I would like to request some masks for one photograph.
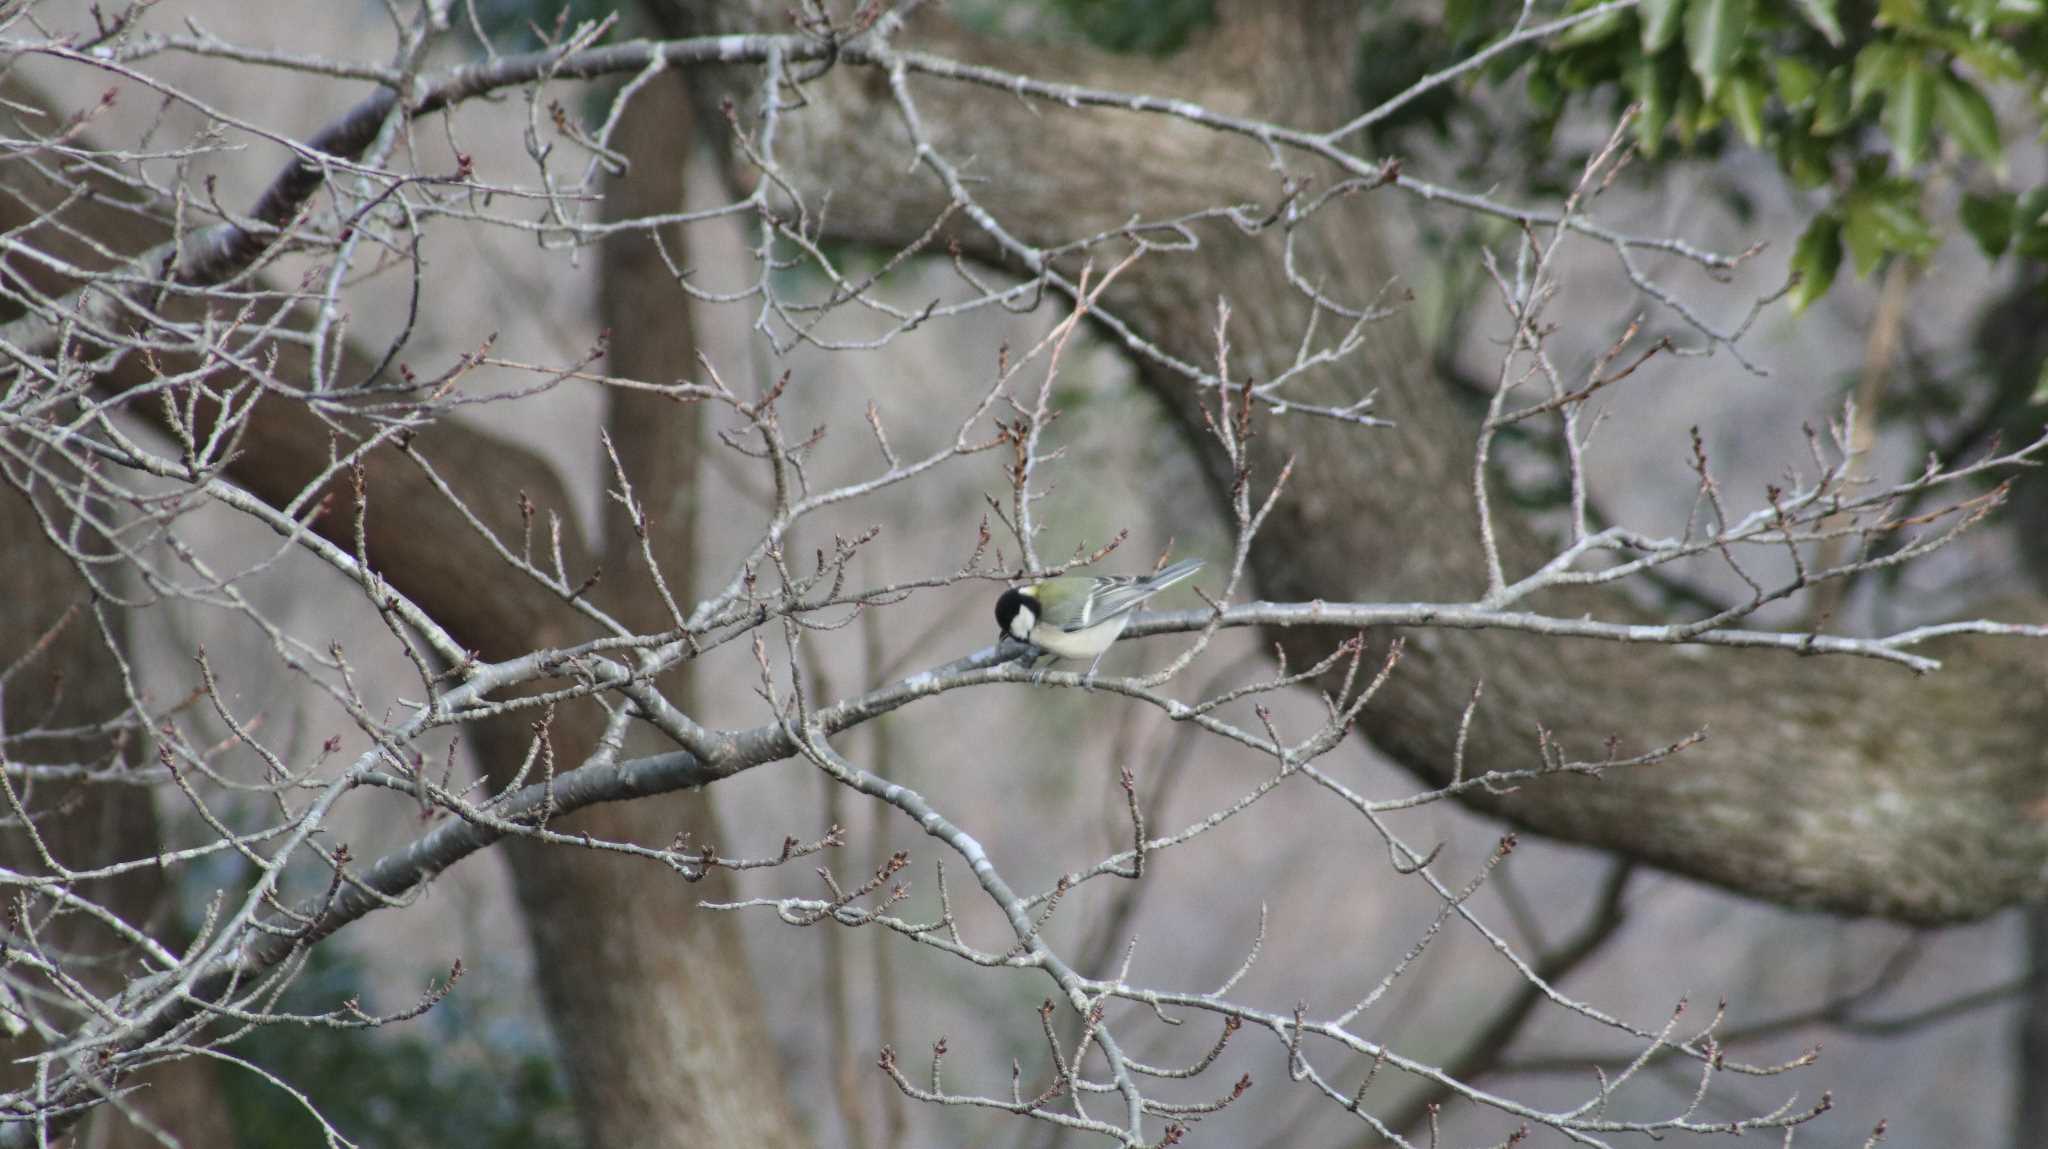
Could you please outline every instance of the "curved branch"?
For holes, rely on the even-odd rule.
[[[1419,634],[1407,665],[1361,724],[1377,744],[1404,764],[1440,782],[1454,759],[1451,735],[1475,681],[1487,684],[1466,752],[1478,764],[1525,760],[1539,729],[1561,746],[1659,745],[1706,726],[1717,736],[1673,768],[1525,786],[1510,799],[1475,792],[1474,804],[1542,833],[1610,849],[1773,902],[1931,923],[1974,918],[2048,891],[2048,824],[2030,812],[2048,793],[2039,747],[2048,741],[2048,717],[2029,686],[2041,678],[2041,647],[1957,638],[1943,673],[1915,679],[1863,660],[1752,659],[1738,672],[1670,650],[1492,631]],[[786,110],[778,139],[777,180],[863,209],[832,214],[832,231],[853,239],[900,247],[958,196],[938,174],[903,178],[915,160],[973,158],[975,208],[1002,231],[970,230],[962,245],[1030,274],[1029,252],[1124,226],[1138,198],[1149,217],[1249,201],[1282,202],[1301,179],[1337,188],[1350,170],[1168,115],[1141,119],[1086,107],[1048,111],[995,88],[911,74],[895,92],[843,68],[807,84],[808,107]],[[1250,449],[1255,475],[1293,474],[1251,565],[1260,595],[1276,601],[1400,601],[1476,594],[1484,571],[1470,477],[1475,425],[1399,321],[1360,328],[1356,356],[1289,382],[1291,399],[1341,410],[1369,391],[1398,429],[1363,440],[1336,420],[1267,419]],[[1369,194],[1326,205],[1298,231],[1251,233],[1215,217],[1189,226],[1195,249],[1155,253],[1120,280],[1098,315],[1184,430],[1227,507],[1233,470],[1204,430],[1205,375],[1191,385],[1188,366],[1212,359],[1215,301],[1232,303],[1234,357],[1263,379],[1294,363],[1329,299],[1359,308],[1402,278],[1383,251],[1388,204]],[[1002,45],[1002,69],[1060,91],[1135,90],[1275,125],[1339,121],[1350,114],[1348,76],[1298,66],[1313,31],[1266,20],[1222,30],[1159,64]],[[1546,616],[1663,624],[1608,587],[1546,590],[1532,606]],[[960,61],[966,79],[994,48],[941,21],[921,18],[901,39]],[[662,4],[672,32],[749,28],[748,4]],[[1556,550],[1528,522],[1500,522],[1499,554],[1510,573],[1539,570]],[[1327,638],[1276,627],[1272,635],[1303,666],[1327,650]],[[718,75],[694,72],[703,107],[728,94]]]

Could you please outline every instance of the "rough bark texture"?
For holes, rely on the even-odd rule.
[[[514,842],[506,846],[535,954],[538,980],[590,1145],[801,1145],[807,1141],[789,1106],[735,922],[695,911],[699,899],[720,897],[727,883],[722,873],[692,886],[643,862]],[[589,626],[544,588],[505,567],[403,451],[387,446],[366,458],[367,546],[371,567],[487,660],[593,637]],[[563,518],[562,553],[572,579],[604,566],[609,573],[594,593],[622,617],[653,630],[667,625],[628,522],[616,513],[605,523],[606,555],[591,554],[568,492],[546,461],[531,451],[460,423],[443,422],[412,443],[502,540],[521,538],[520,494],[539,507],[537,539],[544,540],[550,512]],[[648,508],[659,556],[672,580],[687,579],[695,415],[664,401],[633,396],[613,410],[614,439]],[[693,354],[687,316],[649,241],[636,235],[605,251],[607,323],[614,328],[613,367],[639,378],[664,379],[688,370]],[[253,409],[228,477],[276,506],[285,504],[316,479],[334,450],[333,431],[294,403],[265,401]],[[618,143],[636,160],[633,179],[613,182],[638,213],[671,209],[679,200],[688,133],[661,130],[669,106],[649,99],[621,125]],[[715,841],[715,820],[705,795],[676,795],[564,817],[553,827],[665,846],[680,830]],[[140,251],[163,238],[137,216],[87,202],[66,215],[72,227],[116,251]],[[500,782],[516,769],[534,736],[526,720],[481,725],[471,736],[480,761]],[[595,748],[603,720],[595,706],[570,706],[557,715],[550,736],[559,769],[572,768]],[[316,530],[351,550],[358,510],[346,479],[330,484]],[[16,184],[14,196],[0,196],[0,227],[18,227],[54,195]],[[141,356],[130,356],[107,382],[113,389],[135,386],[152,376]],[[343,379],[366,378],[376,359],[350,349],[339,372]],[[93,254],[46,228],[45,242],[91,267]],[[284,345],[276,368],[281,377],[304,372],[303,353]]]
[[[0,686],[0,728],[14,736],[35,728],[86,727],[120,717],[129,707],[117,664],[90,612],[90,592],[65,555],[45,538],[30,499],[11,483],[0,483],[0,572],[5,572],[0,619],[0,662],[13,663],[71,614],[48,648]],[[70,870],[83,870],[158,853],[160,839],[149,787],[45,782],[17,789],[50,855]],[[126,1105],[145,1122],[173,1133],[189,1145],[230,1145],[232,1136],[211,1060],[194,1058],[159,1065],[144,1075]],[[78,913],[43,919],[48,905],[37,901],[38,939],[52,951],[74,957],[65,966],[95,993],[110,993],[140,960],[118,935]],[[117,879],[81,883],[76,892],[133,924],[164,937],[173,905],[162,871],[147,867]],[[25,740],[9,744],[0,755],[12,763],[116,763],[134,751],[106,737]],[[160,1144],[147,1130],[110,1105],[96,1111],[77,1134],[76,1145],[96,1149],[127,1149]],[[9,811],[0,830],[0,864],[18,873],[49,874],[29,837]],[[30,1067],[10,1062],[5,1071],[5,1088],[17,1088],[28,1080]],[[9,1059],[34,1053],[30,1038],[9,1044]]]
[[[1422,631],[1363,726],[1378,746],[1429,779],[1447,777],[1459,711],[1479,679],[1487,690],[1470,735],[1473,769],[1535,766],[1537,727],[1549,728],[1570,757],[1598,759],[1610,734],[1631,754],[1706,728],[1709,741],[1661,768],[1552,780],[1474,803],[1539,833],[1610,849],[1773,902],[1926,923],[1968,919],[2043,893],[2048,831],[2037,811],[2048,787],[2042,647],[2009,641],[1954,641],[1934,650],[1949,667],[1928,679],[1865,661],[1689,651],[1483,633]],[[1269,599],[1461,600],[1481,593],[1484,576],[1469,484],[1474,429],[1402,321],[1377,324],[1366,352],[1296,393],[1304,401],[1343,402],[1374,387],[1397,429],[1362,432],[1312,417],[1270,420],[1255,443],[1256,473],[1268,482],[1294,456],[1295,476],[1255,558],[1256,593]],[[1027,243],[1053,243],[1121,224],[1137,209],[1154,218],[1201,205],[1280,198],[1265,149],[1154,116],[1061,109],[1002,93],[912,78],[933,146],[958,160],[973,156],[974,195]],[[1310,128],[1340,123],[1349,108],[1355,25],[1316,4],[1224,6],[1221,26],[1167,61],[1150,61],[982,42],[933,14],[921,12],[897,44],[1049,78],[1168,95]],[[810,194],[833,188],[831,222],[848,238],[899,246],[922,232],[946,202],[936,177],[903,175],[913,148],[881,74],[844,67],[808,86],[809,104],[786,115],[777,148],[784,175]],[[1198,363],[1212,358],[1215,301],[1232,301],[1235,370],[1264,378],[1293,360],[1308,306],[1282,278],[1277,234],[1247,240],[1225,226],[1204,229],[1201,252],[1146,259],[1121,279],[1111,307],[1163,350]],[[1383,192],[1357,196],[1319,215],[1302,247],[1304,277],[1354,305],[1374,300],[1393,274],[1379,233],[1389,216]],[[672,34],[774,27],[774,13],[734,3],[655,5]],[[1199,430],[1198,395],[1182,378],[1140,363],[1144,379],[1189,431],[1188,442],[1220,477],[1222,456]],[[1620,596],[1588,593],[1544,600],[1551,612],[1628,618],[1634,611]],[[751,96],[751,77],[696,71],[699,107]],[[1509,521],[1501,544],[1511,573],[1548,550],[1528,526]],[[1297,660],[1327,649],[1337,634],[1279,633]]]
[[[514,842],[507,843],[540,964],[539,975],[590,1146],[800,1146],[808,1140],[791,1110],[734,916],[701,911],[698,902],[731,898],[730,875],[717,870],[694,886],[641,860]],[[687,611],[695,511],[697,410],[645,392],[617,391],[610,396],[609,433],[642,508],[657,563]],[[638,232],[617,235],[600,250],[600,318],[612,334],[606,369],[634,380],[667,381],[694,370],[696,349],[686,303],[649,236]],[[633,169],[606,186],[606,213],[615,219],[679,211],[692,136],[675,106],[683,97],[679,80],[666,76],[628,109],[612,141]],[[688,831],[696,842],[722,842],[709,794],[684,792],[586,809],[555,824],[558,829],[661,847]],[[633,525],[616,502],[606,502],[604,579],[594,591],[600,604],[629,625],[652,633],[672,625],[647,571]],[[495,762],[517,763],[531,736],[523,723],[508,722],[483,732],[481,748]],[[585,705],[562,715],[578,728],[575,746],[593,747],[602,719],[597,707]],[[687,263],[685,237],[672,227],[662,239],[678,265]],[[670,698],[687,707],[682,674],[659,682]],[[627,753],[667,749],[628,741]]]

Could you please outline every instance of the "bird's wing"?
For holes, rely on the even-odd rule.
[[[1061,629],[1072,632],[1110,621],[1133,610],[1148,598],[1196,573],[1202,565],[1201,560],[1189,559],[1174,564],[1152,576],[1099,576],[1088,607],[1079,613],[1080,617],[1064,622]]]

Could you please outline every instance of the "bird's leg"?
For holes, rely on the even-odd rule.
[[[1097,670],[1108,649],[1106,646],[1103,651],[1098,654],[1083,677],[1082,686],[1091,693],[1095,690],[1094,682]]]

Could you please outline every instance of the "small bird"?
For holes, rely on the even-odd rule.
[[[1150,597],[1190,577],[1204,565],[1200,559],[1184,559],[1148,576],[1061,576],[1011,588],[998,599],[994,612],[1002,635],[1030,643],[1042,653],[1033,659],[1034,665],[1058,659],[1093,659],[1086,676],[1092,679],[1105,652],[1123,632],[1134,609]]]

